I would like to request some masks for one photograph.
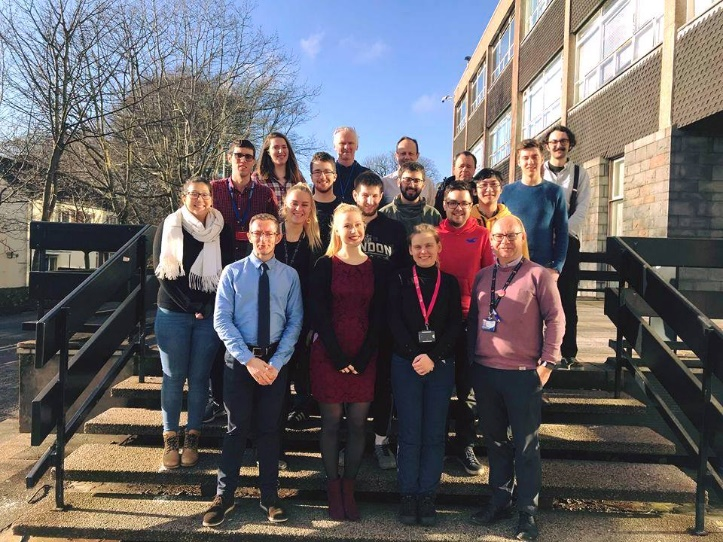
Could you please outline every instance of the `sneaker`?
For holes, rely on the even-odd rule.
[[[164,446],[164,450],[162,458],[162,466],[166,469],[174,469],[180,466],[181,458],[179,451],[179,442],[178,433],[174,431],[167,431],[163,433]]]
[[[206,406],[203,417],[202,423],[210,423],[215,419],[224,415],[225,414],[225,410],[223,406],[218,404],[214,399],[210,399]]]
[[[181,457],[181,467],[193,467],[198,463],[199,457],[198,449],[200,433],[195,431],[188,431],[185,433],[183,450]]]
[[[464,448],[461,453],[456,454],[454,457],[462,466],[467,473],[474,476],[481,475],[482,467],[477,458],[473,446],[469,445]]]
[[[501,520],[512,517],[513,510],[509,505],[502,508],[499,508],[490,503],[480,510],[471,515],[471,520],[473,524],[486,526],[491,525]]]
[[[389,448],[389,443],[385,443],[380,445],[375,445],[374,450],[374,454],[376,458],[379,468],[383,470],[387,470],[396,469],[397,465],[396,460]]]
[[[303,410],[294,410],[289,413],[287,420],[287,427],[293,429],[299,428],[301,426],[309,420],[309,416],[307,412]]]
[[[559,367],[562,369],[567,369],[578,368],[583,365],[573,356],[571,357],[563,357],[560,362]]]
[[[203,526],[212,527],[219,525],[224,521],[226,514],[234,508],[234,500],[232,497],[227,499],[220,495],[217,495],[203,517]]]
[[[537,540],[539,533],[535,519],[535,517],[525,512],[519,512],[519,520],[516,533],[516,539],[521,540]]]
[[[339,452],[338,462],[338,466],[343,468],[345,465],[345,449],[341,449]]]
[[[425,494],[420,497],[418,501],[418,515],[420,524],[428,527],[435,526],[437,521],[435,502],[435,498],[433,494]]]
[[[263,502],[260,502],[260,507],[266,514],[268,521],[275,523],[279,523],[284,522],[288,520],[288,516],[286,513],[279,500],[276,501],[266,506]]]
[[[279,471],[284,471],[288,470],[288,464],[285,458],[281,457],[278,462],[278,467]],[[256,465],[258,468],[259,464],[258,458],[256,461]]]
[[[402,495],[398,517],[399,521],[403,524],[408,525],[414,525],[417,521],[417,501],[415,495]]]

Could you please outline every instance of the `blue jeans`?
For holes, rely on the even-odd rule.
[[[161,401],[164,431],[178,431],[180,414],[182,405],[184,382],[188,380],[188,394],[187,401],[188,413],[187,430],[200,430],[205,407],[208,400],[208,382],[210,370],[214,357],[220,345],[220,341],[213,327],[213,318],[196,319],[193,314],[170,311],[159,307],[155,318],[155,334],[160,353],[163,376],[161,392]]]
[[[397,461],[398,467],[398,481],[400,493],[406,495],[435,494],[442,473],[444,458],[447,413],[455,380],[454,360],[450,358],[442,362],[437,362],[433,371],[423,376],[418,375],[412,367],[411,361],[394,354],[391,361],[391,375],[394,400],[397,411],[399,432]]]

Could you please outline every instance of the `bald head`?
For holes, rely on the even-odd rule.
[[[500,263],[504,265],[517,259],[523,255],[523,247],[526,240],[526,236],[522,221],[514,215],[510,215],[499,219],[493,224],[491,231],[491,241],[492,247]]]

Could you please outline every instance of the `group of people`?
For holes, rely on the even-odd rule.
[[[160,283],[155,329],[162,362],[163,468],[195,466],[211,381],[214,404],[222,405],[227,421],[217,479],[217,494],[202,520],[205,526],[218,526],[233,508],[242,454],[251,435],[258,451],[260,506],[271,523],[287,521],[287,511],[277,494],[284,425],[307,420],[311,401],[317,401],[321,417],[320,447],[331,519],[360,520],[354,485],[364,454],[367,417],[373,416],[375,458],[381,468],[396,468],[400,495],[399,520],[405,524],[436,525],[435,499],[446,451],[472,476],[483,470],[474,451],[477,417],[487,448],[492,497],[488,505],[471,517],[474,523],[488,525],[510,514],[513,490],[517,487],[518,539],[536,539],[538,532],[535,519],[541,483],[539,439],[541,391],[556,364],[576,365],[575,304],[580,233],[589,201],[589,178],[566,157],[576,140],[567,127],[555,126],[544,137],[544,144],[524,139],[517,153],[522,179],[504,186],[501,172],[485,168],[474,174],[477,159],[467,150],[455,156],[452,176],[435,188],[425,174],[416,140],[403,136],[396,145],[397,171],[384,179],[355,161],[359,138],[352,127],[340,127],[333,133],[337,159],[324,152],[315,153],[310,164],[311,187],[305,181],[287,137],[275,131],[265,139],[256,170],[256,149],[248,139],[231,142],[228,155],[232,176],[213,181],[194,176],[183,185],[181,207],[161,223],[154,244],[154,263]],[[399,425],[396,458],[389,446],[388,433],[394,408]],[[188,382],[186,432],[179,431],[184,382]],[[452,392],[456,394],[453,441],[446,442]],[[340,427],[345,417],[348,431],[341,451]],[[544,145],[550,157],[543,163]],[[296,393],[290,402],[290,382]]]

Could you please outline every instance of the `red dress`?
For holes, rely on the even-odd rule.
[[[350,265],[333,256],[332,261],[331,298],[332,296],[331,315],[334,332],[344,354],[351,357],[358,353],[366,337],[369,326],[370,307],[374,291],[374,270],[370,259],[359,265]],[[363,373],[356,375],[339,372],[329,356],[321,338],[317,335],[311,347],[310,371],[312,395],[321,403],[338,403],[371,402],[374,397],[376,366],[376,355],[373,356]]]

